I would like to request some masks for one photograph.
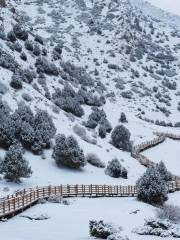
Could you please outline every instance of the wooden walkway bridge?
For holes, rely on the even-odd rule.
[[[42,199],[47,199],[53,195],[59,195],[65,198],[70,197],[133,197],[137,195],[136,187],[135,186],[105,185],[62,185],[58,186],[37,187],[33,189],[26,189],[13,195],[7,197],[0,200],[0,219],[13,217],[15,215],[22,212],[33,205],[37,203]],[[174,182],[169,183],[167,187],[168,187],[168,192],[174,192],[180,190],[180,182]]]
[[[116,186],[108,185],[62,185],[58,186],[53,186],[39,187],[26,189],[19,191],[12,195],[8,195],[8,196],[4,198],[0,198],[0,219],[13,217],[15,215],[21,212],[35,204],[42,199],[48,199],[50,196],[59,194],[60,196],[64,197],[133,197],[137,195],[136,186],[126,186],[114,185]],[[143,165],[147,167],[155,165],[155,163],[140,153],[146,149],[150,148],[163,142],[167,137],[176,140],[180,140],[180,136],[172,134],[164,133],[156,133],[155,134],[157,137],[150,141],[148,141],[133,147],[131,155],[136,159]],[[168,192],[180,191],[180,176],[174,176],[173,181],[167,184]]]

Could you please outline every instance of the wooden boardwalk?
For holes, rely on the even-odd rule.
[[[135,197],[137,194],[136,188],[135,186],[105,185],[61,185],[58,186],[37,187],[33,189],[26,189],[13,195],[6,197],[8,198],[1,199],[0,204],[0,219],[13,217],[15,215],[25,210],[35,204],[41,199],[46,199],[53,195],[59,195],[65,198],[70,197]],[[168,192],[174,192],[180,190],[180,182],[175,182],[175,181],[168,184]]]
[[[13,217],[15,215],[21,212],[35,204],[42,199],[48,199],[50,196],[59,194],[60,196],[64,197],[133,197],[137,195],[136,186],[104,185],[61,185],[59,186],[51,186],[31,188],[16,192],[16,193],[0,199],[0,219]],[[163,142],[167,137],[176,140],[180,140],[180,136],[172,134],[166,133],[156,133],[155,134],[157,137],[150,141],[148,141],[133,147],[131,154],[134,158],[138,160],[141,164],[147,167],[155,165],[155,163],[151,160],[146,157],[141,153],[146,149],[150,148]],[[180,176],[173,176],[173,181],[167,184],[168,192],[180,191]]]

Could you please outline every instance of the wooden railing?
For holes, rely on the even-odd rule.
[[[59,195],[62,197],[132,197],[137,195],[136,186],[126,186],[114,185],[116,186],[108,185],[61,185],[59,186],[36,187],[35,189],[30,189],[24,190],[18,193],[0,201],[0,219],[7,217],[11,217],[36,203],[41,199],[46,199],[53,195]],[[180,190],[180,181],[175,183],[175,181],[168,184],[168,192],[172,192]]]

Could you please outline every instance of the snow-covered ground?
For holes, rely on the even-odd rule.
[[[156,6],[157,7],[158,7],[164,10],[175,14],[180,15],[180,1],[178,0],[145,0]]]
[[[166,139],[164,143],[160,144],[155,147],[149,149],[144,152],[143,154],[153,161],[159,163],[157,162],[163,161],[167,167],[169,171],[176,175],[180,175],[180,143],[179,141],[175,141],[170,139]]]
[[[128,235],[131,240],[160,240],[163,238],[147,236],[142,236],[132,233],[133,228],[143,225],[145,219],[154,217],[156,213],[155,208],[149,205],[139,202],[134,198],[95,198],[91,199],[87,198],[83,198],[73,199],[69,199],[72,204],[68,206],[59,204],[49,203],[35,206],[23,213],[22,215],[28,215],[30,216],[44,214],[48,215],[51,219],[39,221],[31,220],[21,217],[20,215],[4,223],[0,223],[0,232],[3,237],[3,240],[50,240],[54,239],[71,240],[86,240],[91,239],[89,236],[89,220],[100,220],[102,219],[107,222],[111,222],[123,228],[122,235]],[[180,206],[180,192],[169,195],[169,199],[168,203],[173,203]],[[172,238],[166,238],[166,240],[172,240]],[[132,213],[137,210],[137,213]]]

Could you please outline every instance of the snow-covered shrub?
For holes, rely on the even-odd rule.
[[[84,113],[84,111],[76,97],[76,93],[70,85],[65,85],[64,89],[61,91],[60,89],[56,89],[53,95],[52,96],[54,103],[58,106],[63,110],[67,112],[71,113],[78,117],[81,117]]]
[[[21,77],[23,81],[30,84],[36,76],[36,73],[33,71],[28,69],[24,69],[21,74],[21,71],[20,73],[22,76]]]
[[[42,45],[44,45],[44,40],[41,36],[37,35],[36,35],[34,39],[34,41],[35,41],[41,44]]]
[[[35,65],[37,69],[37,72],[40,73],[44,73],[48,75],[58,76],[59,75],[59,71],[55,64],[50,62],[44,57],[38,57],[36,60]]]
[[[14,57],[10,54],[9,53],[4,51],[1,48],[0,50],[0,65],[3,69],[4,68],[11,70],[13,73],[19,69],[20,67],[18,63]]]
[[[112,129],[112,127],[110,123],[107,119],[106,117],[102,116],[102,118],[101,118],[98,131],[99,131],[99,135],[101,138],[105,138],[106,137],[106,133],[110,133]]]
[[[165,182],[172,181],[173,176],[172,175],[167,169],[164,163],[161,161],[159,164],[158,163],[156,168],[159,173],[161,177]]]
[[[170,221],[174,223],[180,223],[180,208],[179,206],[175,206],[170,204],[166,204],[161,208],[157,209],[157,217],[160,219],[165,220],[165,219]]]
[[[26,40],[25,43],[25,48],[29,51],[33,51],[34,47],[33,42],[29,40]]]
[[[122,125],[119,125],[115,127],[111,135],[111,139],[112,145],[113,145],[117,148],[121,149],[125,151],[130,151],[131,149],[131,144],[130,137],[131,135],[128,129]]]
[[[90,153],[86,155],[86,161],[90,164],[99,168],[105,168],[105,163],[101,161],[101,160],[97,155],[93,153]]]
[[[17,90],[20,89],[22,89],[23,85],[22,80],[19,74],[18,73],[14,73],[12,76],[10,84],[11,87]]]
[[[108,162],[108,164],[105,170],[105,173],[110,176],[116,178],[122,177],[127,178],[127,170],[121,166],[121,165],[118,159],[115,158]]]
[[[62,203],[63,198],[62,197],[60,194],[56,194],[55,196],[55,194],[51,194],[49,198],[48,199],[49,202],[54,203]]]
[[[57,99],[54,101],[56,104],[57,105],[63,110],[69,113],[71,113],[78,117],[82,117],[84,115],[84,111],[80,104],[79,103],[76,99],[71,97],[67,98],[62,98],[64,97]]]
[[[145,223],[143,227],[140,227],[133,230],[133,232],[134,232],[140,235],[145,235],[158,236],[163,238],[164,239],[166,237],[172,238],[172,237],[176,238],[180,238],[180,230],[179,225],[175,224],[168,220],[156,219],[148,219],[144,221],[146,222]]]
[[[14,50],[18,51],[16,52],[21,52],[22,51],[22,47],[20,43],[19,42],[15,42],[13,46],[14,48]]]
[[[107,240],[128,240],[130,239],[126,236],[122,236],[121,233],[115,233],[107,237]]]
[[[28,39],[28,33],[24,28],[22,25],[18,24],[17,24],[13,27],[13,31],[17,38],[24,41]]]
[[[31,169],[28,164],[28,163],[23,156],[22,149],[22,147],[21,146],[16,144],[17,145],[12,145],[7,152],[3,161],[1,164],[0,168],[0,172],[3,173],[5,178],[11,181],[16,181],[17,183],[20,179],[21,178],[26,178],[30,177],[32,173]]]
[[[12,42],[15,42],[16,41],[16,37],[13,31],[9,31],[7,35],[7,39]]]
[[[20,55],[20,57],[23,61],[27,61],[27,56],[23,51]]]
[[[99,126],[98,133],[101,138],[105,138],[106,137],[106,133],[107,133],[105,125],[102,124]]]
[[[112,228],[112,226],[108,224],[104,223],[101,219],[101,221],[90,221],[89,223],[90,235],[97,238],[103,239],[107,239],[107,237],[111,235],[113,233]]]
[[[127,123],[127,121],[128,123],[127,118],[124,112],[122,112],[120,116],[119,122],[120,121],[122,123]]]
[[[6,7],[6,0],[0,0],[0,6],[2,7]]]
[[[79,145],[76,139],[72,136],[66,137],[66,136],[62,134],[58,134],[56,138],[56,143],[53,152],[53,156],[57,164],[57,165],[61,165],[61,164],[71,168],[77,168],[84,167],[86,164],[86,162],[83,151],[84,150],[80,149]]]
[[[62,49],[62,44],[58,44],[54,47],[53,52],[53,58],[55,61],[61,59]]]
[[[136,184],[137,190],[137,196],[138,200],[151,204],[159,205],[163,205],[166,200],[168,199],[167,194],[167,186],[165,181],[164,181],[159,173],[159,172],[155,167],[151,167],[146,170],[146,171],[139,179]]]
[[[99,221],[91,220],[89,222],[89,228],[90,234],[93,238],[94,237],[102,239],[108,239],[109,236],[114,234],[118,234],[118,233],[123,230],[121,229],[123,228],[114,226],[110,223],[106,223],[102,220]]]
[[[38,44],[35,44],[34,46],[33,53],[35,56],[39,56],[41,54],[41,50]]]
[[[106,115],[104,111],[99,109],[96,107],[92,108],[93,111],[92,112],[89,116],[87,122],[86,121],[85,126],[92,129],[96,128],[98,124],[99,124],[101,120],[106,118]]]
[[[23,93],[22,96],[22,97],[25,101],[30,102],[32,101],[32,97],[27,93]]]
[[[61,65],[63,69],[65,74],[64,76],[65,78],[70,80],[70,81],[74,82],[83,86],[93,86],[94,84],[94,82],[90,75],[85,71],[87,70],[81,67],[78,67],[69,62],[62,62]]]
[[[126,168],[124,167],[122,167],[121,173],[121,177],[125,179],[129,178],[128,177],[128,172]]]
[[[92,139],[87,135],[86,130],[85,128],[80,126],[76,124],[77,125],[73,126],[73,129],[74,133],[78,135],[81,139],[91,144],[95,144],[98,142],[94,139]]]

